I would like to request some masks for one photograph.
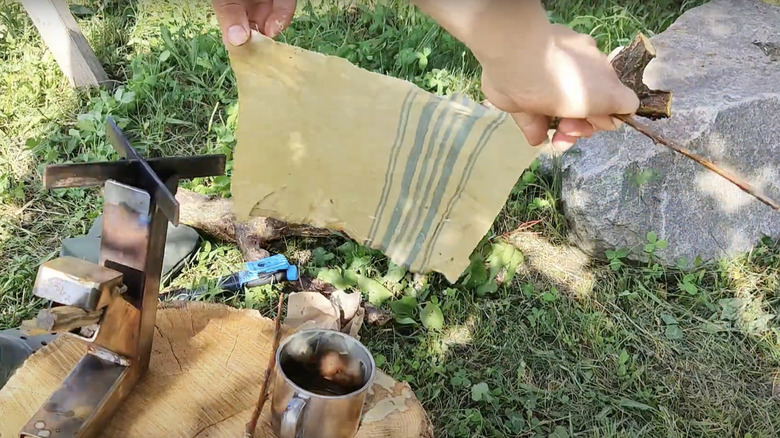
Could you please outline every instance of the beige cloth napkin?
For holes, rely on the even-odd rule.
[[[511,118],[505,113],[485,107],[461,95],[441,97],[425,91],[410,82],[360,69],[342,58],[327,56],[277,42],[254,32],[250,43],[230,50],[230,60],[237,79],[239,99],[237,139],[232,180],[235,213],[240,220],[261,216],[343,231],[356,241],[383,252],[396,264],[418,273],[439,272],[454,283],[469,264],[469,256],[490,228],[519,177],[541,150],[530,146]]]

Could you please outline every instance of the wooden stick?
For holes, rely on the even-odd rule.
[[[646,86],[643,80],[644,71],[648,65],[656,56],[656,51],[649,39],[640,32],[628,46],[615,55],[611,62],[613,67],[622,83],[636,93],[640,101],[640,105],[635,114],[652,120],[663,119],[671,116],[671,101],[673,95],[671,91],[653,90]],[[665,146],[686,157],[691,159],[731,182],[745,192],[753,196],[776,211],[780,210],[780,205],[749,183],[744,179],[722,169],[709,160],[676,143],[662,137],[648,126],[638,121],[630,115],[612,115],[654,141]],[[556,129],[559,121],[556,117],[551,122],[549,128]]]
[[[254,261],[268,256],[270,254],[263,248],[269,243],[287,236],[312,237],[326,237],[334,234],[332,231],[299,224],[292,224],[271,218],[263,217],[253,218],[246,222],[237,221],[233,212],[233,200],[216,196],[207,196],[181,188],[177,190],[176,199],[180,204],[180,223],[190,226],[218,239],[237,244],[242,253],[245,261]]]
[[[630,116],[624,115],[615,115],[614,117],[619,119],[651,139],[657,144],[661,144],[693,160],[728,180],[745,192],[753,196],[776,211],[780,210],[780,204],[770,198],[758,189],[754,187],[743,179],[724,170],[705,158],[669,140],[662,137],[647,126]]]
[[[244,434],[244,438],[253,438],[256,427],[266,401],[269,381],[273,370],[276,364],[276,353],[279,347],[281,332],[281,322],[282,306],[284,298],[284,294],[280,293],[275,321],[273,346],[269,362],[264,374],[264,378],[259,397],[250,421],[246,425]]]

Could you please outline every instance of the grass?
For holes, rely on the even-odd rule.
[[[522,176],[489,236],[472,257],[474,262],[461,283],[447,286],[438,276],[414,276],[390,264],[380,254],[340,239],[278,241],[274,248],[302,264],[306,272],[351,288],[358,285],[372,299],[392,295],[382,305],[393,311],[397,321],[383,328],[365,327],[362,335],[383,370],[410,383],[434,421],[437,436],[631,437],[635,436],[776,437],[779,424],[776,375],[780,359],[780,330],[774,316],[779,309],[780,253],[771,241],[736,259],[697,266],[689,271],[662,268],[653,261],[652,251],[667,244],[649,232],[646,265],[628,264],[626,250],[609,251],[607,263],[568,259],[565,223],[559,211],[559,175],[544,175],[534,166]],[[100,210],[98,192],[83,190],[45,191],[40,184],[42,164],[116,159],[103,134],[104,117],[111,114],[143,153],[149,155],[233,153],[237,98],[234,78],[207,2],[105,2],[93,0],[79,2],[79,23],[118,87],[115,92],[70,90],[17,2],[0,2],[0,273],[0,328],[14,327],[42,305],[30,292],[38,264],[57,255],[61,238],[85,233]],[[387,2],[371,7],[302,6],[292,27],[280,37],[289,43],[345,58],[364,68],[406,79],[436,93],[462,91],[479,98],[479,65],[462,45],[406,4]],[[684,1],[551,0],[546,3],[552,20],[592,34],[605,52],[625,43],[639,30],[651,34],[662,31],[683,11],[704,1]],[[182,274],[165,287],[191,287],[240,267],[242,257],[232,245],[205,240]],[[278,291],[269,286],[214,300],[271,314]],[[209,193],[229,195],[228,177],[191,181],[186,187]]]

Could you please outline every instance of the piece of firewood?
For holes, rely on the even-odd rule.
[[[274,336],[273,345],[268,364],[264,373],[263,381],[257,403],[253,411],[251,419],[246,425],[244,434],[244,438],[253,438],[257,423],[267,398],[268,398],[268,386],[272,371],[276,365],[276,353],[279,347],[281,335],[281,323],[282,307],[284,299],[284,294],[280,294],[278,302],[277,311],[275,318]]]
[[[651,90],[644,82],[644,73],[647,66],[656,56],[656,51],[649,39],[640,32],[627,47],[623,49],[614,56],[611,63],[622,83],[634,92],[640,100],[640,105],[635,114],[653,120],[671,117],[671,103],[673,95],[671,91],[657,90]]]
[[[27,320],[22,323],[22,330],[29,335],[33,335],[43,333],[54,333],[67,332],[79,328],[93,325],[98,323],[102,315],[102,310],[96,311],[88,311],[80,308],[68,306],[59,306],[54,308],[40,310],[37,316],[34,320]]]
[[[331,235],[332,231],[325,229],[320,229],[305,225],[291,224],[271,218],[262,217],[254,218],[246,222],[237,222],[233,210],[233,203],[232,199],[215,196],[207,196],[181,188],[177,190],[176,198],[180,205],[180,222],[199,230],[208,235],[221,240],[237,244],[243,256],[246,261],[255,261],[270,255],[264,248],[269,242],[274,241],[286,236],[309,237],[326,237]]]
[[[102,66],[70,11],[68,2],[64,0],[20,0],[28,15],[40,34],[42,40],[50,51],[64,74],[73,86],[79,88],[103,85],[110,89],[112,86]]]

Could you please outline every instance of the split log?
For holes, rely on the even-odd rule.
[[[68,2],[64,0],[19,0],[38,31],[42,40],[50,51],[64,74],[72,85],[77,88],[93,87],[104,85],[109,89],[113,88],[106,73],[70,11]]]
[[[273,350],[274,321],[269,318],[260,317],[256,311],[203,302],[162,302],[157,313],[150,368],[114,416],[108,420],[99,438],[197,437],[234,438],[243,436],[246,421],[251,415],[260,394],[266,364]],[[30,357],[14,374],[0,392],[0,437],[18,437],[22,427],[59,385],[87,349],[83,342],[71,336],[60,336]],[[433,436],[430,421],[408,383],[396,381],[379,370],[367,396],[362,424],[355,438],[413,438]],[[271,403],[266,403],[257,425],[256,436],[273,437],[270,419]],[[282,325],[282,337],[290,336],[292,330]]]
[[[305,225],[291,224],[271,218],[260,217],[244,222],[237,221],[233,212],[233,201],[228,198],[203,195],[181,188],[177,190],[176,198],[180,205],[180,222],[199,230],[206,234],[218,239],[237,244],[243,256],[246,261],[255,261],[270,255],[264,248],[268,243],[286,236],[309,237],[326,237],[333,234],[331,230],[316,228]]]
[[[57,333],[68,332],[77,328],[86,327],[96,324],[100,321],[103,311],[88,311],[80,308],[68,306],[59,306],[54,308],[40,310],[35,320],[24,321],[22,325],[22,330],[27,334],[31,336],[42,333]]]

